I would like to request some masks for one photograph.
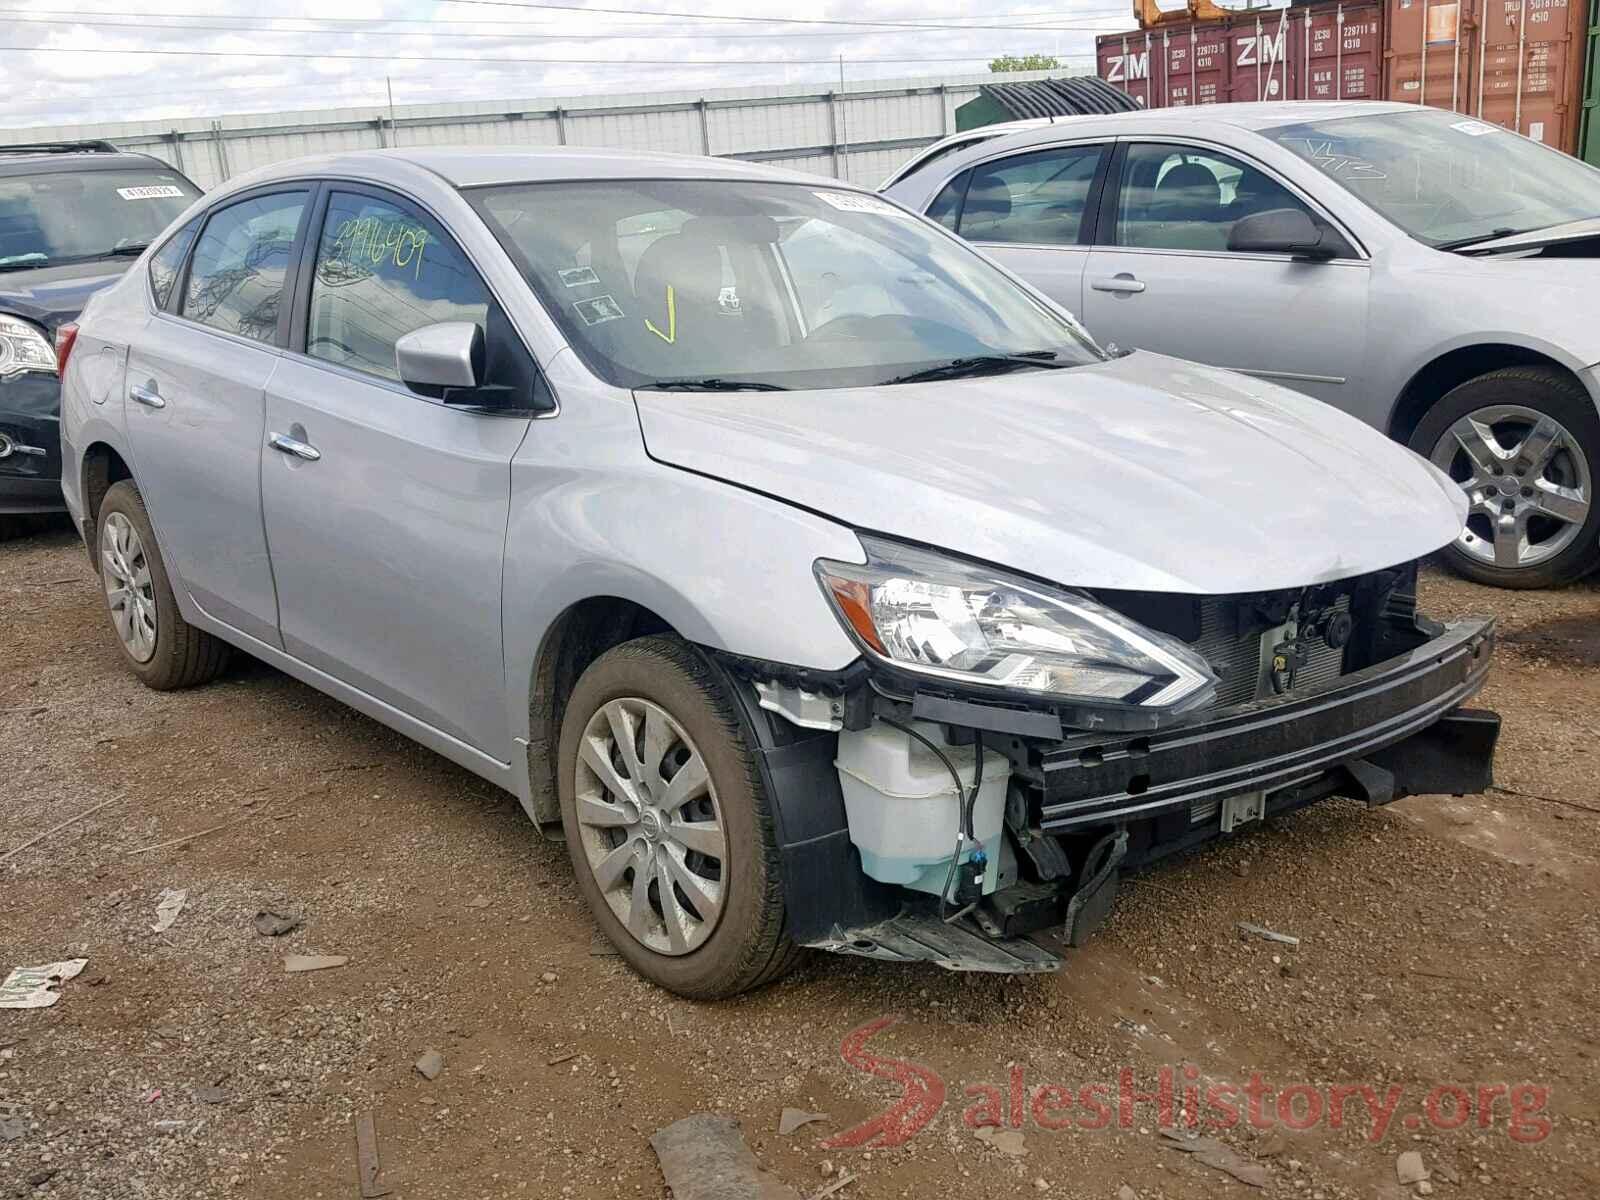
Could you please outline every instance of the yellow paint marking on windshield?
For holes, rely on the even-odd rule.
[[[676,328],[674,287],[669,284],[666,288],[666,300],[668,320],[668,331],[664,333],[650,320],[645,318],[646,329],[669,344],[675,343]]]

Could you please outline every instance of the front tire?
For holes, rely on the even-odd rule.
[[[720,682],[694,648],[674,637],[651,636],[626,643],[603,654],[580,678],[563,716],[559,753],[559,800],[567,845],[580,888],[601,929],[636,971],[672,992],[693,999],[722,999],[766,984],[787,970],[799,954],[787,934],[772,810],[757,768]]]
[[[229,647],[218,639],[186,622],[179,611],[148,514],[136,485],[126,479],[111,486],[103,499],[96,521],[96,557],[112,627],[126,664],[145,685],[156,690],[170,690],[198,685],[216,677],[226,665]]]
[[[1467,492],[1471,505],[1466,528],[1443,554],[1448,564],[1460,575],[1493,586],[1522,589],[1559,586],[1573,582],[1600,566],[1600,504],[1595,503],[1594,487],[1600,479],[1600,421],[1593,400],[1578,382],[1560,372],[1538,367],[1507,367],[1455,387],[1425,415],[1411,438],[1410,446],[1452,476]]]

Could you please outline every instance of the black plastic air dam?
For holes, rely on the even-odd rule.
[[[1442,634],[1406,654],[1303,691],[1233,707],[1205,718],[1146,735],[1077,736],[1046,752],[1042,760],[1044,779],[1043,829],[1051,834],[1151,817],[1201,801],[1283,787],[1328,768],[1373,755],[1418,734],[1470,699],[1482,687],[1493,652],[1493,620],[1450,623]],[[1487,778],[1487,763],[1462,763],[1462,779]]]

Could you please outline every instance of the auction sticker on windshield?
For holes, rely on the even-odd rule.
[[[147,185],[145,186],[121,187],[116,189],[119,196],[126,200],[152,199],[159,198],[181,198],[184,194],[181,188],[171,185]]]
[[[822,191],[817,191],[813,194],[836,209],[849,212],[857,212],[906,217],[912,214],[876,197],[853,193]]]

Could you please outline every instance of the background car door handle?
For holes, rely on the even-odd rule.
[[[131,386],[129,390],[129,397],[133,400],[148,407],[158,409],[165,407],[166,401],[154,388],[136,384]]]
[[[278,451],[295,456],[308,461],[319,461],[321,456],[320,451],[310,444],[286,434],[272,433],[269,437],[269,444]]]
[[[1120,274],[1115,277],[1091,279],[1091,288],[1098,291],[1126,294],[1133,294],[1142,293],[1147,286],[1130,274]]]

